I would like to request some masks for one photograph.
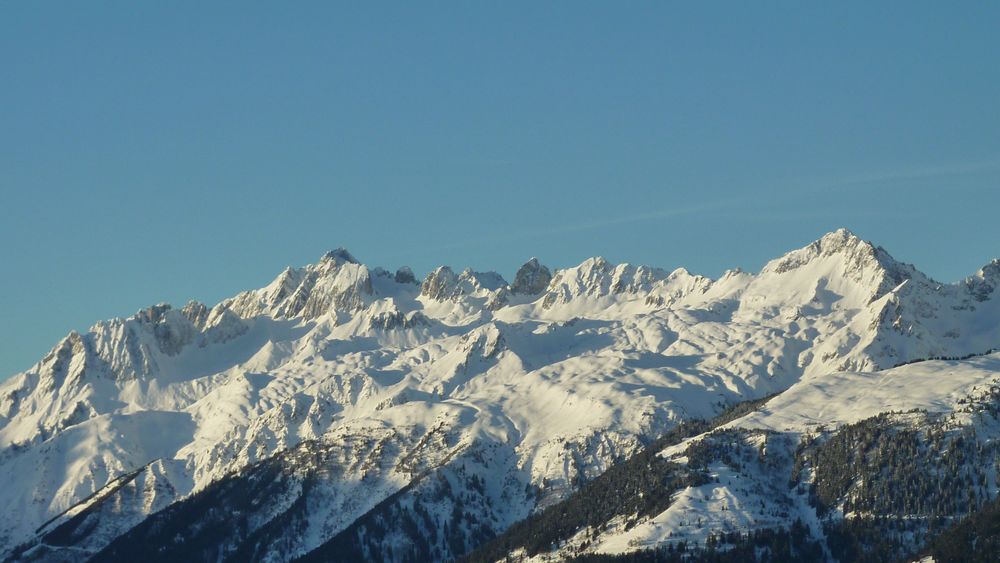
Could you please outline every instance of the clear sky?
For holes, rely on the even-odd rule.
[[[960,280],[1000,253],[1000,2],[786,2],[644,3],[583,2],[285,3],[199,2],[3,2],[0,15],[0,378],[31,366],[67,332],[159,302],[217,301],[240,290],[264,285],[285,266],[313,262],[327,249],[344,246],[369,265],[410,265],[421,275],[438,264],[496,270],[509,277],[531,255],[556,268],[574,264],[591,255],[713,275],[731,267],[750,269],[843,225],[943,281]]]

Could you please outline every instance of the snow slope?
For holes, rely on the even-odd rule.
[[[962,411],[964,404],[979,391],[1000,382],[1000,353],[961,361],[927,361],[875,373],[842,372],[822,377],[806,377],[756,411],[721,427],[743,434],[738,441],[747,452],[746,461],[738,471],[723,463],[714,463],[709,469],[716,482],[680,491],[671,506],[661,514],[628,530],[618,527],[605,534],[594,544],[593,551],[604,553],[621,553],[685,540],[703,543],[709,534],[785,526],[798,517],[811,525],[816,536],[821,537],[815,509],[807,504],[805,495],[789,494],[788,483],[795,451],[803,436],[836,431],[837,427],[858,422],[888,412],[926,411],[933,415],[955,415],[954,424],[974,424],[973,417]],[[682,463],[686,462],[689,448],[701,440],[713,440],[711,435],[701,435],[664,450],[661,455]],[[1000,427],[980,427],[980,439],[989,442],[1000,438]],[[758,451],[767,453],[758,458]]]
[[[555,543],[555,549],[530,554],[518,549],[508,553],[532,561],[557,561],[587,553],[620,554],[677,545],[702,546],[719,535],[789,528],[796,520],[803,522],[814,540],[824,547],[828,558],[833,558],[826,535],[846,519],[875,515],[890,523],[885,534],[899,533],[892,521],[904,522],[898,541],[910,553],[920,552],[929,517],[956,520],[1000,493],[997,471],[1000,456],[1000,353],[961,360],[931,360],[877,372],[847,372],[805,377],[752,412],[663,448],[657,456],[706,475],[703,483],[676,489],[666,509],[645,517],[628,511],[606,521],[596,522]],[[816,483],[831,477],[847,479],[834,505],[820,511],[814,496]],[[915,457],[892,457],[893,444],[920,443]],[[867,468],[857,458],[838,468],[838,439],[847,452],[868,460]],[[879,482],[889,487],[890,496],[880,492]],[[506,539],[502,545],[524,540]],[[924,491],[914,497],[909,489]]]
[[[996,260],[962,283],[940,284],[843,229],[775,260],[756,275],[734,270],[715,280],[689,273],[589,259],[575,267],[551,272],[532,258],[509,285],[499,274],[437,268],[419,284],[405,266],[394,273],[363,265],[343,248],[326,254],[315,264],[283,271],[269,286],[240,294],[211,307],[192,302],[179,310],[160,304],[128,318],[100,322],[85,334],[71,333],[34,367],[0,385],[0,470],[18,480],[0,494],[0,552],[34,541],[85,511],[104,513],[91,536],[76,536],[64,550],[96,551],[152,513],[256,463],[309,442],[339,448],[348,435],[371,460],[332,477],[325,485],[340,507],[335,518],[316,513],[320,526],[296,542],[290,553],[305,553],[337,534],[374,504],[411,484],[420,474],[398,469],[399,460],[427,456],[429,467],[488,444],[509,449],[511,458],[482,468],[489,481],[540,491],[496,519],[501,526],[555,501],[685,418],[711,416],[723,405],[792,388],[785,408],[745,422],[752,428],[794,428],[851,418],[839,408],[860,412],[897,398],[877,394],[911,378],[922,382],[941,378],[917,364],[873,376],[869,372],[923,357],[966,355],[997,347],[1000,268]],[[903,401],[930,405],[965,392],[977,376],[956,367],[948,386]],[[825,387],[865,389],[849,407],[824,403]],[[93,505],[113,495],[115,510]],[[120,488],[116,477],[139,475]],[[402,435],[385,441],[390,429]],[[447,430],[448,440],[431,439]]]

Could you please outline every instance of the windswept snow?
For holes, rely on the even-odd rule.
[[[393,273],[363,265],[343,248],[326,254],[316,264],[285,270],[267,287],[239,294],[212,307],[194,303],[177,310],[161,304],[127,318],[98,323],[86,334],[71,333],[34,367],[0,385],[0,470],[18,480],[0,495],[0,552],[32,539],[36,527],[81,503],[119,476],[142,470],[134,483],[154,483],[117,509],[122,525],[106,525],[86,549],[97,549],[151,512],[200,490],[225,475],[308,441],[360,440],[372,461],[332,492],[340,508],[295,548],[304,553],[409,481],[386,465],[402,453],[379,449],[388,428],[412,429],[417,438],[397,442],[440,460],[485,440],[509,445],[514,459],[496,471],[509,472],[518,487],[539,487],[541,505],[564,497],[582,478],[594,476],[684,418],[712,416],[723,405],[788,389],[760,412],[732,424],[747,428],[803,431],[816,425],[845,423],[889,409],[923,408],[945,410],[998,369],[996,356],[959,362],[927,362],[881,371],[901,362],[932,356],[960,356],[996,347],[1000,339],[997,261],[963,282],[943,286],[843,229],[769,263],[757,276],[733,269],[719,279],[592,258],[575,267],[553,272],[534,259],[523,265],[510,285],[499,274],[436,268],[419,285],[407,268]],[[605,544],[608,550],[646,544],[699,514],[728,512],[732,527],[749,525],[738,508],[759,499],[742,496],[721,468],[718,483],[686,492],[668,512]],[[445,427],[455,439],[439,443],[427,437]],[[523,515],[535,506],[523,506],[511,513]],[[357,487],[360,475],[374,484]]]

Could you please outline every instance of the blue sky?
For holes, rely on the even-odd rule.
[[[263,285],[285,266],[312,262],[325,250],[344,245],[366,263],[393,268],[407,263],[420,274],[439,264],[497,270],[508,276],[532,254],[554,267],[572,265],[591,255],[715,275],[734,265],[755,271],[767,260],[844,225],[944,282],[963,278],[1000,253],[1000,67],[997,63],[1000,3],[816,3],[592,3],[586,2],[434,3],[433,7],[404,3],[81,3],[7,2],[0,6],[0,349],[0,378],[28,367],[69,331],[158,302],[217,301],[240,290]]]

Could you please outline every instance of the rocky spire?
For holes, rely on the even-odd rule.
[[[338,247],[337,249],[326,252],[321,258],[321,261],[334,261],[339,265],[345,263],[359,264],[358,260],[346,249],[343,247]]]
[[[426,276],[421,285],[421,295],[428,297],[435,300],[441,300],[449,298],[453,292],[459,278],[449,266],[440,266]]]
[[[520,267],[516,273],[514,282],[511,286],[511,292],[517,294],[532,295],[536,295],[545,291],[551,281],[552,277],[550,270],[539,262],[537,258],[533,257]]]
[[[407,266],[402,266],[395,272],[394,279],[397,283],[406,284],[411,284],[416,282],[415,276],[412,270]]]

